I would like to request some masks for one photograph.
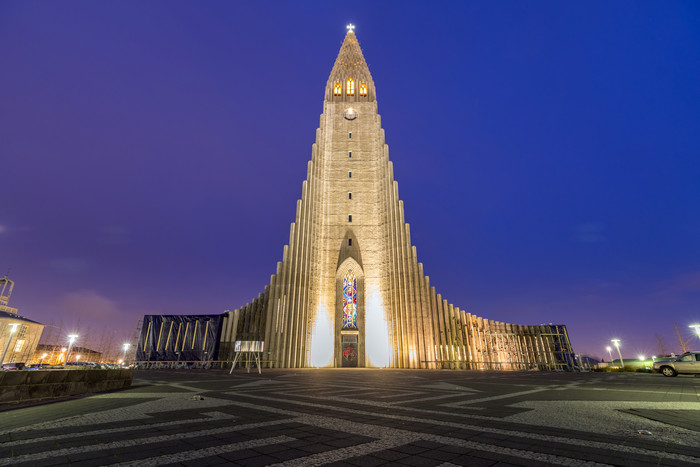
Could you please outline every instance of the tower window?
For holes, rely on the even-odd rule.
[[[341,83],[340,82],[336,82],[334,88],[334,93],[332,93],[336,96],[340,96],[342,92],[341,85]]]
[[[348,199],[352,199],[352,194],[350,191],[348,194]]]
[[[366,97],[368,93],[368,89],[366,84],[364,83],[363,82],[360,86],[359,92],[360,96],[365,97]]]
[[[352,246],[352,240],[350,237],[348,240],[348,246]]]
[[[348,138],[351,139],[352,137],[352,132],[349,132],[349,134]]]
[[[349,78],[346,83],[347,95],[352,96],[354,95],[355,91],[355,83],[353,79],[351,78]]]
[[[349,215],[348,218],[348,222],[352,222],[352,215]]]
[[[351,150],[348,154],[348,157],[351,158],[352,158],[352,154]]]
[[[348,174],[348,177],[351,178],[352,177],[352,173],[351,170]]]

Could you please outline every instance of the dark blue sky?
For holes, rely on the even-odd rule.
[[[575,350],[603,357],[611,337],[620,337],[624,356],[659,353],[655,332],[663,337],[667,352],[681,350],[673,325],[690,338],[689,324],[700,321],[700,8],[699,2],[172,2],[4,2],[0,4],[0,156],[2,199],[0,206],[0,271],[10,268],[16,287],[11,302],[26,317],[95,333],[107,325],[119,339],[132,333],[140,315],[154,313],[216,313],[239,307],[263,290],[281,257],[315,137],[326,81],[349,22],[353,22],[377,87],[378,104],[414,244],[433,285],[447,300],[481,317],[523,324],[567,323]]]

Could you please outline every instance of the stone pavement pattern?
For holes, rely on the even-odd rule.
[[[108,394],[0,412],[0,465],[195,465],[427,465],[674,465],[700,465],[700,378],[685,377],[671,378],[648,374],[481,373],[475,372],[404,370],[337,370],[267,370],[262,375],[216,371],[179,371],[157,370],[137,372],[133,388]],[[640,429],[651,431],[651,436],[637,433]]]

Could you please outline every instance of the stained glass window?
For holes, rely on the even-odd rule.
[[[341,95],[341,86],[340,82],[336,82],[334,88],[334,95],[338,96]]]
[[[343,280],[343,318],[342,329],[357,329],[357,281],[356,277],[352,271],[348,271]]]
[[[353,79],[351,78],[350,77],[347,81],[346,85],[347,95],[351,95],[350,96],[354,95],[355,91],[355,83]]]

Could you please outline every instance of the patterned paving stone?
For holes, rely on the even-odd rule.
[[[1,412],[0,435],[0,465],[192,465],[363,465],[517,465],[521,466],[602,464],[609,465],[700,465],[700,448],[692,421],[699,399],[700,379],[669,379],[652,375],[615,375],[543,373],[489,373],[448,371],[358,370],[269,370],[260,375],[182,370],[138,372],[136,389]],[[636,428],[651,427],[652,436],[639,435]],[[195,393],[205,399],[190,400]]]

